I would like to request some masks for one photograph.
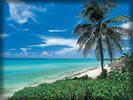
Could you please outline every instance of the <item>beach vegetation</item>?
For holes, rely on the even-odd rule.
[[[84,76],[85,78],[82,77],[82,79],[80,78],[71,79],[67,80],[60,80],[53,83],[48,84],[46,83],[40,84],[39,86],[35,87],[25,87],[24,89],[14,93],[14,95],[10,98],[7,100],[132,100],[131,97],[131,92],[129,91],[130,89],[128,84],[129,84],[129,77],[131,73],[127,72],[122,73],[121,71],[115,70],[116,71],[111,71],[111,72],[107,74],[107,78],[105,79],[87,79],[86,76]]]
[[[107,71],[108,70],[104,69],[103,72],[99,73],[101,74],[97,76],[97,79],[103,79],[107,78]]]
[[[109,71],[107,78],[107,79],[112,80],[112,79],[120,81],[129,80],[130,80],[130,77],[129,77],[131,73],[129,73],[129,72],[125,70],[123,73],[123,71],[115,70],[110,72]],[[125,68],[126,68],[126,67],[125,66]]]
[[[87,76],[89,75],[83,75],[85,76],[77,77],[72,78],[72,80],[92,80],[92,78],[90,77]]]

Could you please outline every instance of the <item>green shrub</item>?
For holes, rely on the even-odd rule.
[[[107,78],[107,70],[105,68],[102,73],[101,71],[101,74],[99,76],[98,75],[96,79],[103,79]]]
[[[116,70],[114,71],[109,72],[108,77],[106,77],[110,80],[114,79],[115,80],[122,81],[129,80],[130,79],[129,75],[130,77],[130,73],[128,72],[123,72]]]
[[[14,95],[8,100],[132,100],[131,97],[131,91],[129,87],[129,77],[131,73],[127,72],[122,72],[117,70],[109,72],[108,75],[106,69],[105,71],[105,76],[108,78],[104,79],[98,79],[94,80],[88,77],[89,76],[85,76],[78,78],[76,77],[72,79],[66,80],[60,80],[50,84],[45,83],[40,85],[36,87],[30,87],[24,88],[24,89],[14,93]]]
[[[90,77],[87,76],[89,75],[85,75],[78,78],[78,77],[71,78],[73,79],[71,80],[92,80],[92,78]]]
[[[74,77],[74,78],[71,79],[73,80],[79,80],[79,78],[78,77]]]
[[[127,82],[116,81],[114,80],[100,79],[102,80],[66,80],[58,81],[54,83],[48,84],[42,84],[37,87],[32,87],[24,88],[24,89],[17,92],[8,100],[130,100],[130,94],[127,87]]]
[[[121,72],[123,73],[128,72],[128,67],[122,67]]]

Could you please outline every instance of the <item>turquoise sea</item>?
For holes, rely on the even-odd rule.
[[[11,93],[15,91],[23,88],[26,86],[32,86],[37,85],[43,82],[52,82],[54,81],[62,78],[73,74],[79,71],[81,71],[90,68],[100,66],[100,60],[99,62],[95,59],[3,59],[3,66],[4,78],[3,83],[4,81],[4,86],[5,93]],[[107,60],[105,60],[105,64],[111,63]]]

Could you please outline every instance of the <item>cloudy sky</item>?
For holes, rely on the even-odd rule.
[[[9,58],[83,58],[83,56],[82,51],[78,53],[78,47],[76,44],[78,37],[73,37],[72,32],[72,31],[77,24],[83,22],[83,20],[79,18],[74,17],[81,13],[82,7],[82,2],[74,3],[68,2],[70,3],[60,2],[48,2],[34,3],[24,2],[20,1],[15,3],[6,1],[4,4],[4,32],[0,34],[0,38],[3,42],[3,49],[0,53],[4,55],[4,57]],[[111,18],[116,16],[125,15],[130,15],[130,11],[129,13],[130,8],[128,3],[119,3],[118,7],[112,10],[109,17],[106,19]],[[88,56],[87,58],[95,58],[93,51]],[[120,25],[123,27],[129,28],[129,23]],[[133,49],[129,47],[123,48],[123,49],[126,53],[129,49]],[[115,55],[119,57],[119,54]],[[128,40],[125,41],[128,43]]]

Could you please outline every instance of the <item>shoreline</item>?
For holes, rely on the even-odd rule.
[[[23,88],[28,87],[36,87],[40,85],[40,84],[47,83],[53,83],[60,80],[71,79],[75,77],[79,77],[78,78],[83,76],[86,75],[89,77],[93,78],[94,80],[99,74],[100,76],[101,71],[101,67],[99,66],[95,66],[97,67],[92,67],[79,71],[76,72],[72,74],[67,76],[62,77],[58,78],[60,79],[52,80],[49,82],[44,81],[38,84],[35,84],[31,86],[28,85]],[[8,100],[9,96],[10,97],[16,92],[23,89],[22,87],[22,89],[18,89],[16,90],[12,93],[6,93],[2,95],[2,100]],[[109,64],[107,64],[103,67],[106,69],[107,69],[108,73],[110,71],[110,67],[109,66],[108,68]]]
[[[101,66],[97,66],[97,67],[85,69],[81,71],[78,71],[71,75],[65,77],[60,80],[71,79],[75,77],[80,77],[80,74],[82,77],[82,74],[89,73],[87,72],[92,71],[99,68]]]
[[[79,72],[77,72],[74,74],[63,78],[63,80],[67,79],[71,79],[75,77],[79,77],[78,78],[83,76],[86,75],[89,77],[92,77],[90,78],[95,79],[99,74],[100,76],[101,70],[101,66],[96,66],[98,67],[90,68],[86,69]],[[109,66],[109,64],[107,64],[103,67],[107,70],[107,72],[111,71],[111,68],[107,66]]]

